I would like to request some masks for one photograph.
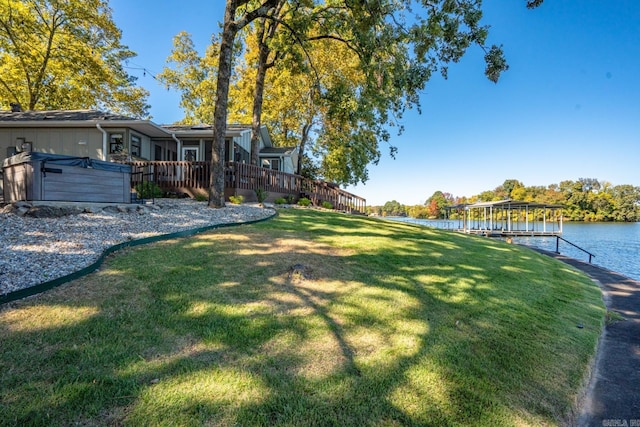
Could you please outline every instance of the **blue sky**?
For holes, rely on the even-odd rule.
[[[546,0],[540,8],[528,11],[523,0],[484,0],[484,22],[491,25],[489,43],[502,44],[510,67],[497,85],[484,78],[483,52],[478,48],[471,48],[461,62],[450,66],[448,80],[436,77],[429,82],[422,96],[422,115],[413,110],[404,117],[405,132],[390,142],[399,148],[395,161],[388,156],[388,148],[382,146],[383,156],[379,164],[370,166],[370,181],[347,190],[366,198],[369,205],[378,205],[394,199],[406,205],[421,204],[437,190],[460,196],[472,196],[499,186],[507,179],[516,179],[528,186],[541,186],[582,178],[596,178],[616,185],[625,184],[640,186],[640,0]],[[224,8],[224,0],[181,0],[179,8],[173,0],[140,1],[110,0],[115,22],[123,32],[122,42],[139,55],[129,62],[129,72],[139,78],[138,83],[151,92],[150,100],[152,120],[160,125],[181,119],[179,95],[162,88],[149,74],[161,72],[172,47],[172,38],[182,30],[191,33],[197,49],[204,50],[212,34],[218,32]]]

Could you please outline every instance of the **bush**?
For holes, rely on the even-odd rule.
[[[244,200],[244,197],[241,195],[233,196],[233,195],[229,197],[230,202],[233,204],[242,204]]]
[[[307,207],[311,205],[311,200],[305,197],[298,199],[298,205],[300,206]]]
[[[153,182],[146,181],[148,182],[144,182],[136,184],[135,188],[136,194],[137,192],[139,198],[144,199],[157,198],[161,197],[165,194],[160,187]]]
[[[294,204],[295,200],[295,196],[293,194],[289,194],[286,196],[286,200],[288,204]]]
[[[257,188],[254,190],[258,201],[261,205],[268,196],[270,194],[262,188]]]
[[[287,201],[285,198],[281,197],[278,198],[274,200],[274,202],[277,205],[282,205],[288,202]]]
[[[195,195],[195,200],[201,202],[208,201],[208,196],[204,195],[200,193],[199,193]]]
[[[323,201],[322,203],[322,207],[326,209],[330,209],[330,210],[334,208],[331,202],[327,201]]]

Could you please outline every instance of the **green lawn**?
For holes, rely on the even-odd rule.
[[[8,305],[0,313],[0,425],[99,425],[344,426],[467,425],[471,426],[556,425],[568,419],[586,376],[606,314],[598,288],[592,281],[560,262],[526,249],[486,238],[468,236],[404,224],[311,210],[287,209],[272,220],[127,250],[112,256],[99,272],[34,298]],[[291,274],[291,267],[300,264],[304,274]]]

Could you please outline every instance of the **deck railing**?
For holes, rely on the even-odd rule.
[[[290,194],[296,197],[307,197],[316,205],[320,205],[326,201],[332,204],[335,209],[353,212],[365,212],[366,206],[365,199],[340,189],[338,186],[317,180],[311,180],[298,175],[272,170],[249,164],[230,162],[225,166],[225,188],[234,192],[238,190],[251,191],[260,188],[272,194]],[[205,192],[209,187],[209,183],[211,168],[210,162],[164,161],[136,161],[126,163],[132,165],[132,187],[143,181],[151,181],[166,191],[182,190],[187,189],[193,192]]]
[[[253,190],[261,188],[269,192],[278,193],[294,194],[297,195],[302,187],[302,182],[306,179],[300,176],[264,168],[257,166],[248,164],[233,162],[229,162],[225,169],[225,187],[246,190]]]
[[[188,188],[205,190],[209,187],[210,166],[210,162],[163,161],[137,161],[133,162],[126,162],[132,166],[132,186],[134,186],[143,180],[153,182],[164,190],[170,190],[182,188]]]

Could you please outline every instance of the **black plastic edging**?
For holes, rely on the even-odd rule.
[[[122,249],[171,239],[189,237],[204,232],[219,228],[223,228],[244,225],[248,225],[258,223],[272,219],[277,215],[277,211],[273,214],[265,218],[250,221],[233,223],[224,223],[155,236],[123,242],[105,249],[98,259],[90,265],[70,274],[37,285],[0,295],[0,305],[21,299],[41,293],[85,276],[97,270],[102,264],[106,257],[117,251]]]

